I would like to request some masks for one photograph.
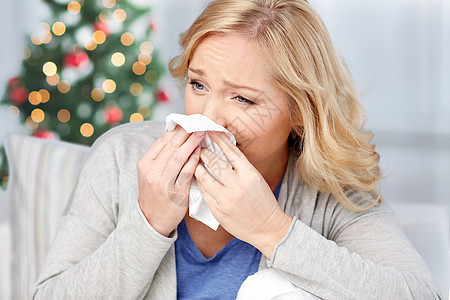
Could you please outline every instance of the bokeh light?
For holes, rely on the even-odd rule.
[[[35,33],[32,34],[31,39],[32,43],[36,45],[47,44],[52,40],[52,35],[50,32],[50,25],[47,23],[40,23]]]
[[[133,72],[137,75],[141,75],[145,73],[146,69],[146,65],[139,61],[137,62],[135,62],[132,67]]]
[[[134,37],[131,33],[127,32],[126,32],[121,35],[121,43],[125,46],[129,46],[133,44],[134,42]]]
[[[53,76],[47,76],[46,80],[48,84],[52,86],[56,86],[59,82],[60,78],[58,74],[54,74]]]
[[[99,16],[99,20],[104,23],[107,23],[109,18],[111,14],[112,13],[108,10],[102,10],[104,11],[100,12]]]
[[[143,92],[143,88],[142,84],[138,83],[133,83],[130,87],[130,93],[134,96],[138,96],[142,94]]]
[[[116,5],[116,1],[114,0],[102,0],[103,6],[106,8],[112,8]]]
[[[105,93],[103,89],[99,88],[94,88],[91,93],[91,97],[94,101],[98,102],[102,101],[105,97]]]
[[[49,61],[44,64],[42,70],[43,68],[43,73],[47,76],[51,76],[55,75],[57,71],[57,68],[56,64],[50,61]]]
[[[33,130],[37,128],[39,125],[39,124],[33,121],[31,117],[32,116],[28,116],[25,123],[27,127]]]
[[[32,91],[31,93],[30,91],[28,98],[29,102],[33,105],[37,105],[41,103],[42,97],[40,93],[36,91]]]
[[[96,30],[93,34],[92,39],[96,44],[102,44],[104,43],[106,39],[106,35],[104,31],[100,30]]]
[[[66,30],[66,27],[64,23],[60,21],[56,21],[52,26],[52,30],[55,35],[60,36],[64,34]]]
[[[45,114],[43,110],[38,108],[35,108],[31,113],[31,119],[36,123],[41,123],[45,118]]]
[[[48,34],[46,34],[43,38],[42,42],[43,44],[47,44],[51,42],[52,38],[52,36],[49,32]]]
[[[40,26],[45,33],[51,32],[50,31],[50,25],[48,23],[42,22],[44,23],[40,23]]]
[[[130,117],[130,122],[139,122],[144,120],[144,117],[139,113],[133,113]]]
[[[35,35],[32,35],[31,38],[31,42],[36,45],[41,45],[42,43],[41,39]]]
[[[75,15],[79,13],[81,9],[81,4],[77,1],[72,1],[68,4],[67,9],[70,14]]]
[[[144,119],[145,118],[147,117],[150,116],[151,110],[151,108],[149,106],[145,105],[141,105],[138,109],[138,113],[142,115]]]
[[[102,86],[103,90],[107,93],[112,93],[114,92],[116,88],[116,84],[113,80],[109,79],[108,79],[104,81]]]
[[[152,60],[152,56],[149,54],[144,53],[140,53],[138,59],[141,62],[146,65],[150,64]]]
[[[70,112],[66,109],[62,109],[58,111],[57,117],[59,121],[63,123],[67,123],[70,120],[71,116]]]
[[[7,110],[7,112],[15,118],[19,118],[20,114],[20,109],[19,111],[18,107],[14,106],[9,106]]]
[[[153,44],[151,42],[145,41],[146,42],[142,42],[140,46],[140,51],[145,54],[149,54],[149,55],[153,53],[154,48]]]
[[[91,38],[89,38],[84,41],[84,46],[86,50],[91,51],[95,50],[97,47],[97,43]]]
[[[84,137],[88,137],[92,136],[94,132],[94,128],[92,124],[88,123],[84,123],[80,128],[80,132]]]
[[[64,94],[69,92],[71,88],[71,86],[69,82],[65,80],[63,80],[58,83],[57,88],[59,91],[60,92]]]
[[[113,18],[116,22],[121,23],[125,21],[127,16],[126,12],[122,9],[116,9],[113,13]]]
[[[50,93],[45,89],[41,89],[39,92],[39,93],[41,97],[41,101],[39,102],[44,103],[45,103],[49,101],[50,99]]]
[[[114,66],[118,67],[122,66],[125,62],[125,58],[124,54],[120,52],[115,52],[111,57],[111,61]]]

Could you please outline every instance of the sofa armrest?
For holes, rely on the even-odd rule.
[[[8,190],[11,198],[12,212],[11,220],[12,232],[13,267],[12,272],[12,295],[14,299],[29,299],[31,291],[38,276],[51,242],[56,233],[61,215],[66,207],[71,195],[73,187],[77,179],[80,166],[89,148],[65,142],[40,139],[28,136],[12,135],[5,139],[5,145],[10,171]]]

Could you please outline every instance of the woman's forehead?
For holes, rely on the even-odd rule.
[[[189,67],[206,72],[205,68],[212,68],[216,67],[223,71],[227,71],[230,73],[236,73],[253,77],[268,79],[269,70],[266,61],[263,56],[259,54],[253,42],[239,34],[223,34],[219,35],[211,35],[207,37],[199,44],[191,58]]]

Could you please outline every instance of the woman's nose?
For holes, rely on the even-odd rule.
[[[225,113],[223,105],[216,99],[212,99],[206,103],[205,104],[203,109],[203,113],[202,111],[201,114],[207,117],[216,123],[225,127],[226,127],[225,117],[224,115]]]

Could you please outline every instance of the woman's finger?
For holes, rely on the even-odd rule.
[[[166,132],[155,141],[144,156],[142,158],[146,160],[155,160],[160,154],[162,150],[168,146],[172,146],[172,144],[175,143],[174,137],[179,136],[180,131],[182,136],[184,136],[183,135],[187,137],[188,135],[181,127],[177,125],[175,129],[169,132]]]
[[[173,131],[177,132],[175,134],[169,142],[168,140],[165,146],[161,151],[158,157],[161,161],[167,162],[173,154],[176,151],[182,146],[189,137],[191,135],[183,129],[184,128],[178,127]]]
[[[208,132],[213,141],[217,144],[222,151],[224,155],[234,169],[238,170],[243,163],[248,162],[244,155],[237,146],[232,143],[224,132]]]
[[[189,138],[190,134],[186,132],[183,128],[178,127],[173,131],[173,136],[169,139],[162,138],[160,142],[164,145],[155,158],[155,153],[153,153],[154,171],[159,174],[163,174],[166,173],[166,167],[175,151],[176,151],[183,145],[185,141]],[[190,154],[186,155],[185,162]],[[158,148],[162,147],[159,144],[157,147]],[[196,148],[194,147],[192,150]]]
[[[169,178],[169,183],[174,184],[179,174],[191,155],[198,146],[206,134],[203,132],[197,132],[192,134],[186,139],[184,143],[179,146],[173,151],[170,149],[161,154],[161,158],[171,153],[170,157],[168,156],[168,160],[165,167],[163,172],[164,176],[172,176],[172,178]]]
[[[209,203],[212,199],[211,192],[209,191],[214,191],[215,194],[220,194],[223,190],[223,185],[215,179],[201,163],[198,163],[194,173],[195,180],[197,181],[197,185],[201,191],[201,192],[204,197],[206,201],[207,197],[208,199],[207,203],[209,207]]]
[[[197,178],[194,178],[196,185],[200,191],[204,200],[214,217],[218,220],[221,218],[219,203],[220,200],[214,197],[201,183]],[[199,170],[199,172],[204,172],[200,170]]]
[[[212,177],[213,177],[221,183],[226,185],[227,183],[231,182],[232,178],[234,174],[233,168],[225,161],[213,152],[206,148],[202,148],[200,156],[201,161],[203,162],[207,169],[213,173]]]
[[[169,183],[168,191],[170,195],[173,202],[178,202],[174,204],[176,204],[180,206],[187,207],[188,204],[186,200],[186,196],[189,192],[195,169],[200,159],[200,149],[198,146],[191,155],[186,163],[182,168],[177,177],[175,183]]]
[[[172,139],[176,134],[179,129],[175,129],[174,131],[168,132],[165,133],[156,140],[142,158],[142,159],[147,160],[155,160],[164,148]]]
[[[176,181],[176,185],[177,189],[189,188],[191,184],[192,178],[193,176],[198,163],[200,160],[200,151],[201,151],[200,147],[196,147],[196,148],[189,158],[185,165],[182,168],[178,176]]]

